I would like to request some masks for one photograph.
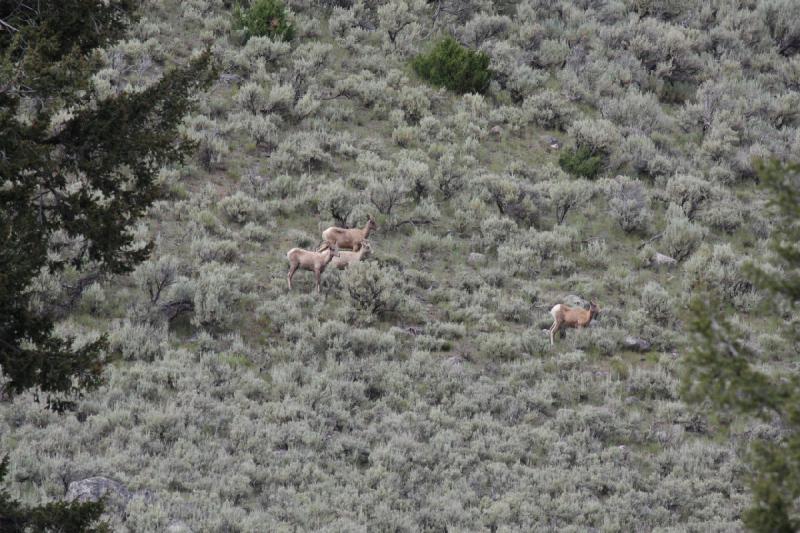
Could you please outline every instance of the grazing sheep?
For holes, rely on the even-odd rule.
[[[340,252],[338,257],[335,258],[332,263],[337,269],[344,269],[354,263],[361,261],[370,254],[372,250],[369,241],[366,240],[362,241],[362,246],[358,252]]]
[[[338,246],[334,246],[329,248],[324,252],[317,252],[296,248],[291,249],[287,254],[290,265],[288,276],[288,281],[289,289],[292,290],[292,278],[297,269],[301,268],[305,270],[313,271],[315,275],[317,292],[321,293],[320,284],[320,278],[327,266],[334,258],[339,256]]]
[[[554,335],[563,328],[582,328],[587,326],[600,312],[600,308],[596,305],[594,301],[591,301],[589,309],[575,308],[562,304],[558,304],[553,307],[550,312],[554,319],[554,323],[549,330],[551,345],[554,345]]]
[[[348,229],[336,227],[328,227],[322,234],[324,241],[318,251],[321,252],[333,245],[343,248],[351,249],[356,253],[361,247],[362,242],[367,239],[371,231],[378,229],[375,219],[370,214],[367,224],[363,229],[357,228],[352,228]]]

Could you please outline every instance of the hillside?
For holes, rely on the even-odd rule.
[[[110,331],[111,362],[102,387],[83,395],[73,412],[52,413],[31,392],[0,404],[0,449],[9,451],[11,494],[29,503],[63,499],[70,482],[98,475],[116,479],[134,495],[108,512],[114,531],[350,531],[736,531],[748,503],[743,452],[752,439],[776,437],[782,428],[760,421],[712,416],[681,401],[678,393],[692,297],[709,291],[733,311],[732,319],[769,373],[797,372],[794,349],[777,334],[783,318],[761,312],[765,297],[748,280],[742,265],[767,259],[772,220],[754,169],[754,157],[796,161],[800,152],[800,4],[792,0],[694,1],[289,0],[292,41],[245,36],[233,26],[233,3],[225,0],[147,0],[128,38],[108,49],[93,84],[101,94],[137,91],[209,46],[219,66],[219,80],[197,100],[183,130],[198,146],[192,159],[160,173],[163,195],[134,230],[141,245],[154,239],[155,251],[131,276],[106,277],[88,286],[59,322],[59,331],[84,342]],[[493,79],[483,96],[433,87],[415,73],[410,61],[446,35],[489,56]],[[311,272],[298,271],[289,292],[287,250],[317,247],[327,226],[363,227],[370,214],[377,220],[370,258],[343,271],[325,270],[319,296]],[[602,311],[594,323],[548,343],[553,304],[595,300]],[[42,274],[33,289],[42,310],[53,307],[83,274]],[[568,159],[580,160],[581,147],[597,155],[597,170],[580,176]],[[656,253],[676,259],[675,265],[657,265]]]

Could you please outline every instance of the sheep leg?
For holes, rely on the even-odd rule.
[[[563,338],[564,330],[561,328],[562,324],[557,320],[556,320],[553,325],[550,329],[550,334],[551,346],[554,345],[554,336],[556,333],[560,333],[562,338]]]
[[[288,273],[288,283],[289,289],[291,292],[292,288],[292,279],[294,274],[299,266],[299,264],[292,264]]]
[[[320,270],[315,270],[316,285],[317,293],[320,294],[321,292],[320,284],[321,272]]]

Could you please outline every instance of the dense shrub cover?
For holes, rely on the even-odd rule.
[[[753,443],[780,443],[787,426],[772,418],[709,416],[705,406],[685,404],[678,385],[691,343],[687,325],[697,316],[689,303],[698,293],[715,297],[757,371],[790,384],[797,374],[795,342],[781,333],[796,326],[795,313],[747,276],[755,267],[777,278],[789,274],[768,244],[779,226],[754,158],[797,160],[800,149],[800,78],[791,25],[773,14],[791,11],[792,2],[633,2],[393,0],[349,1],[285,0],[284,12],[294,31],[291,43],[269,35],[239,39],[230,0],[144,0],[142,15],[122,40],[99,51],[88,95],[141,94],[172,64],[186,64],[206,46],[220,67],[217,77],[182,123],[182,132],[197,144],[186,161],[154,169],[162,195],[130,230],[131,245],[153,250],[132,272],[87,280],[68,263],[59,271],[32,273],[27,293],[30,311],[52,317],[55,335],[81,346],[108,334],[107,364],[101,388],[74,399],[74,410],[59,414],[43,408],[47,398],[36,390],[0,404],[0,449],[10,457],[6,488],[11,499],[29,508],[62,500],[70,482],[93,476],[111,477],[129,488],[131,499],[103,515],[113,531],[383,531],[542,531],[737,531],[753,501],[745,450]],[[353,268],[325,270],[319,296],[309,272],[298,273],[287,290],[288,249],[317,249],[328,226],[362,227],[371,214],[379,227],[369,238],[373,253]],[[412,71],[413,57],[428,57],[445,31],[491,66],[491,77],[464,75],[482,82],[481,92],[446,90]],[[602,312],[586,329],[568,330],[550,346],[551,307],[596,300]],[[51,261],[73,257],[82,243],[57,231],[46,249]],[[22,96],[14,117],[34,125],[40,103]],[[58,112],[41,128],[56,135],[71,109],[53,100]],[[464,57],[465,48],[442,57]],[[114,169],[123,181],[130,169]]]
[[[459,93],[484,93],[488,87],[491,76],[489,68],[490,58],[484,53],[471,50],[461,46],[451,35],[441,39],[429,52],[418,55],[412,62],[412,66],[418,75],[435,86],[442,86]]]

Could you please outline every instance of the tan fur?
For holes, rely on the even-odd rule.
[[[558,304],[553,307],[550,312],[554,319],[554,323],[549,330],[551,345],[554,345],[554,335],[560,330],[564,328],[584,328],[599,314],[600,310],[598,306],[592,301],[589,310],[577,307],[571,307],[564,304]]]
[[[294,248],[287,252],[287,257],[290,264],[290,268],[288,274],[288,281],[289,289],[292,290],[292,277],[298,268],[314,272],[316,281],[316,288],[318,293],[321,291],[320,286],[320,278],[327,266],[334,258],[339,256],[338,246],[328,248],[325,252],[318,252],[310,251],[298,248]]]
[[[354,263],[359,262],[369,255],[372,251],[369,241],[364,240],[360,249],[358,252],[350,252],[346,251],[340,252],[338,257],[334,258],[332,265],[339,269],[344,269]]]
[[[369,216],[367,223],[363,229],[357,228],[352,228],[348,229],[336,227],[328,227],[322,234],[324,241],[318,251],[323,251],[333,245],[343,248],[350,249],[357,253],[361,247],[362,242],[368,238],[371,231],[377,230],[377,225],[373,217]]]

